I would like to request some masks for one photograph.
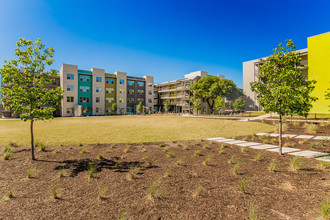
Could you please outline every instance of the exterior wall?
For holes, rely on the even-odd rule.
[[[145,106],[145,82],[144,78],[132,77],[128,76],[127,79],[127,112],[132,113],[137,113],[137,109],[136,108],[140,101],[142,102],[143,106]],[[130,85],[129,81],[134,83],[132,84],[134,85]],[[139,94],[139,90],[143,92]],[[130,95],[130,91],[133,91],[132,95],[131,93]],[[140,84],[142,83],[144,85],[139,85],[140,82]]]
[[[146,83],[145,88],[145,105],[149,110],[147,111],[153,111],[154,107],[154,101],[153,103],[154,95],[154,80],[153,76],[146,76],[142,77],[144,78]]]
[[[108,115],[113,114],[112,107],[113,103],[117,103],[116,95],[117,97],[117,92],[116,88],[117,82],[116,76],[113,74],[107,74],[106,72],[105,77],[105,89],[106,91],[108,89],[106,88],[113,89],[114,92],[112,93],[108,93],[105,91],[105,99],[109,98],[113,98],[113,102],[109,103],[105,100],[105,114]],[[106,82],[107,79],[113,79],[113,84],[109,83]],[[107,110],[108,108],[108,112]]]
[[[78,66],[76,65],[63,64],[60,70],[60,85],[61,87],[64,91],[64,97],[61,103],[62,108],[61,109],[61,115],[64,116],[74,116],[75,109],[77,108],[78,98],[78,93],[79,89],[78,84]],[[67,74],[71,74],[75,75],[73,80],[68,80],[67,78]],[[67,96],[74,97],[74,102],[67,102]],[[67,85],[73,85],[73,91],[67,91]],[[67,112],[67,109],[72,109],[72,112],[70,113]]]
[[[253,100],[251,102],[247,102],[247,109],[250,110],[256,110],[258,106],[257,102],[257,98],[255,93],[251,91],[250,82],[255,82],[257,79],[254,73],[258,71],[258,66],[255,64],[259,61],[257,60],[253,60],[251,61],[243,62],[243,91],[246,96],[251,100]]]
[[[313,107],[310,112],[317,113],[328,113],[329,111],[330,100],[326,100],[324,95],[327,89],[330,88],[330,64],[329,60],[330,54],[330,32],[327,33],[311,37],[308,38],[308,65],[309,63],[308,78],[310,80],[317,80],[314,91],[313,91],[312,95],[319,99],[313,103]]]
[[[93,115],[104,115],[105,113],[105,71],[104,69],[92,68],[93,78],[93,85],[92,96],[93,94],[92,101]],[[101,81],[99,82],[96,81],[97,77],[101,77]],[[98,88],[100,89],[98,93],[96,90]],[[97,107],[99,111],[98,112],[96,111]]]
[[[93,81],[92,72],[90,71],[80,71],[79,69],[79,75],[78,73],[79,78],[78,85],[79,89],[78,94],[78,105],[82,106],[82,115],[84,116],[93,114]],[[89,98],[89,102],[81,102],[80,98]],[[85,91],[81,88],[83,87],[88,87],[89,89],[89,91]],[[82,82],[81,77],[87,77],[85,78],[89,80],[87,81],[83,81]]]
[[[124,114],[126,113],[127,101],[127,74],[124,72],[115,72],[115,73],[117,80],[116,88],[117,90],[117,103],[118,107],[117,114]],[[120,84],[120,80],[124,80],[124,84]],[[120,89],[122,89],[125,91],[122,93],[120,93]],[[124,99],[124,101],[122,102],[120,102],[120,99]]]

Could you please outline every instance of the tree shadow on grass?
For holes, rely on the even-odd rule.
[[[66,160],[60,163],[64,164],[56,167],[55,166],[55,170],[60,170],[62,169],[71,170],[71,172],[70,177],[74,177],[78,175],[78,174],[82,172],[88,171],[88,170],[90,166],[94,166],[95,168],[95,173],[101,172],[104,168],[105,169],[115,170],[115,172],[127,172],[129,171],[131,167],[141,167],[141,170],[149,169],[153,167],[142,167],[143,163],[137,161],[127,162],[123,161],[118,158],[115,158],[115,160],[104,159],[98,160],[85,159],[75,160]]]

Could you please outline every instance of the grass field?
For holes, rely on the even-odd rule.
[[[213,137],[229,137],[246,135],[261,132],[266,132],[273,131],[273,126],[255,122],[241,122],[229,120],[194,118],[175,117],[165,116],[119,116],[115,117],[96,117],[74,118],[59,118],[49,121],[37,121],[35,124],[35,140],[51,145],[60,144],[71,144],[120,143],[130,143],[153,142],[169,141],[192,140],[198,140]],[[25,122],[18,120],[0,120],[0,144],[6,144],[13,141],[21,145],[28,145],[30,136],[29,129],[29,122]]]

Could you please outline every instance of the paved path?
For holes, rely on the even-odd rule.
[[[307,139],[324,140],[330,140],[330,136],[320,136],[308,135],[304,135],[288,134],[282,134],[282,137],[287,137],[301,139]],[[277,133],[258,133],[255,135],[260,136],[264,136],[277,137],[280,135]]]
[[[215,137],[217,138],[208,138],[207,140],[230,144],[235,145],[242,147],[248,147],[254,149],[264,150],[272,152],[279,152],[279,147],[275,145],[258,143],[254,142],[243,141],[231,139],[224,138],[220,137]],[[297,148],[283,147],[282,148],[282,153],[285,154],[293,155],[308,158],[314,158],[318,160],[330,162],[330,155],[327,153],[320,152],[307,150],[302,150]]]

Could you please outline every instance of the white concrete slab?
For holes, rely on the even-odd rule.
[[[270,134],[268,133],[258,133],[255,135],[262,136],[266,136]]]
[[[217,139],[214,141],[220,142],[233,141],[235,140],[233,139]]]
[[[274,145],[264,144],[262,145],[250,146],[250,148],[255,149],[267,149],[278,148],[278,146]]]
[[[312,139],[321,140],[330,140],[330,136],[317,136]]]
[[[300,136],[296,136],[295,138],[302,139],[309,139],[315,137],[312,135],[298,135]]]
[[[329,154],[321,152],[306,150],[297,152],[289,153],[287,154],[292,155],[299,156],[309,158],[314,158],[324,156]]]
[[[249,142],[245,143],[237,144],[239,146],[246,146],[246,147],[258,145],[263,145],[261,143]]]
[[[330,156],[326,156],[324,157],[320,157],[316,158],[317,160],[330,162]]]
[[[288,137],[292,138],[298,135],[292,134],[285,134],[281,136],[285,138],[286,137]]]
[[[227,138],[218,137],[214,137],[216,138],[208,138],[205,140],[216,140],[225,139]]]
[[[226,141],[222,143],[232,144],[236,144],[247,143],[247,141],[233,140],[235,141]]]
[[[301,149],[294,148],[282,147],[282,153],[289,153],[299,151],[301,151]],[[265,149],[268,151],[275,152],[279,152],[279,148],[275,148],[271,149]]]
[[[278,137],[280,135],[276,133],[273,133],[268,136],[273,137]]]

